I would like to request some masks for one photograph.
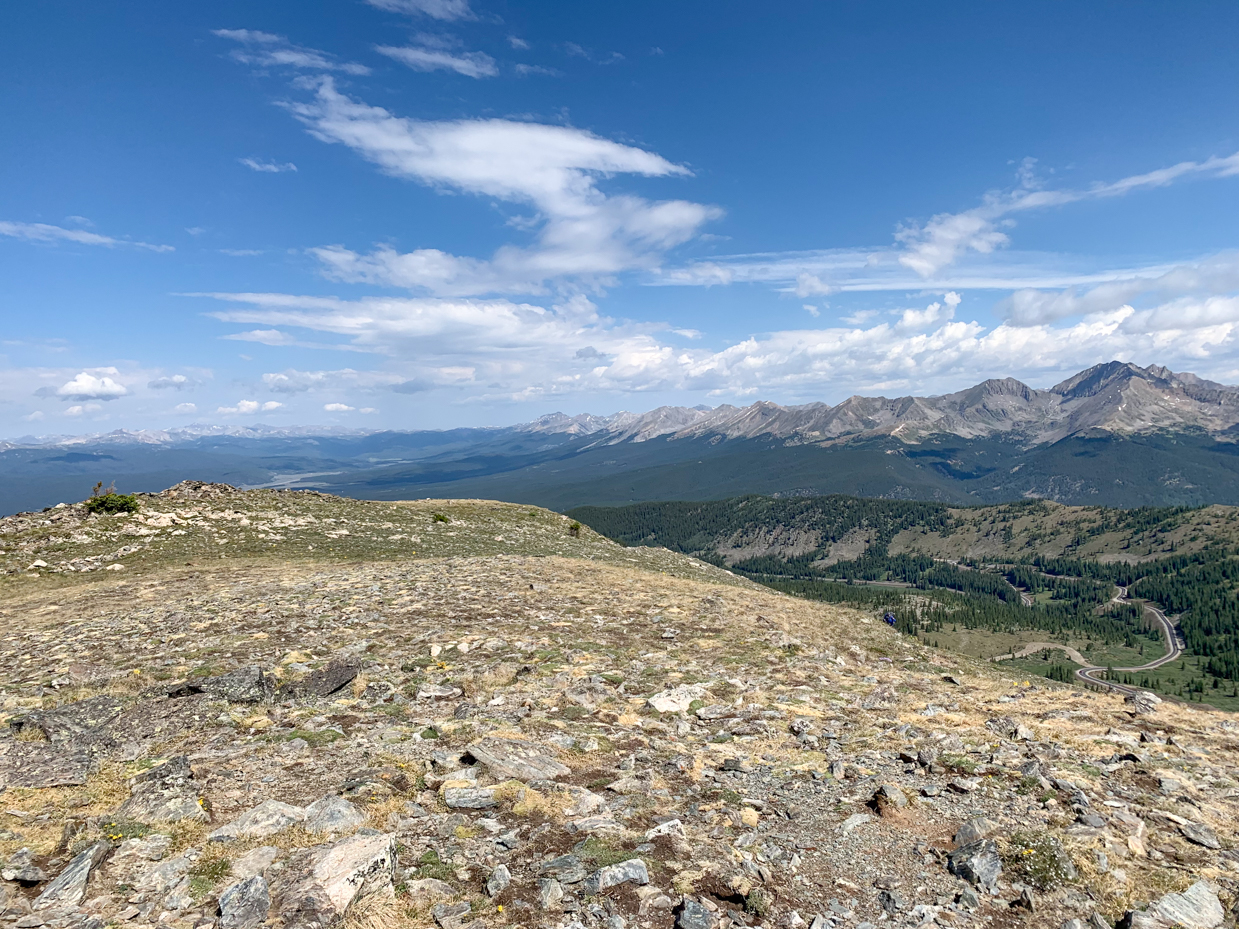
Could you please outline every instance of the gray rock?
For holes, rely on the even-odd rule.
[[[308,831],[316,833],[342,833],[350,831],[362,825],[366,820],[365,814],[343,797],[332,794],[319,799],[305,808],[304,826]]]
[[[243,814],[234,821],[223,826],[211,833],[208,837],[209,841],[222,842],[232,841],[240,838],[259,838],[274,835],[294,825],[302,823],[306,818],[306,811],[302,808],[274,800],[267,800]]]
[[[870,804],[883,816],[893,815],[907,808],[908,804],[907,796],[894,784],[883,784],[874,794]]]
[[[45,882],[47,878],[46,872],[33,864],[33,854],[29,848],[22,848],[10,856],[0,874],[3,880],[28,885],[32,885]]]
[[[157,895],[164,895],[181,882],[192,865],[191,860],[183,854],[164,860],[141,875],[135,882],[135,889],[141,892]]]
[[[431,878],[426,878],[406,883],[406,891],[412,900],[421,905],[438,902],[456,897],[456,890],[449,884],[443,881]]]
[[[686,897],[675,914],[675,929],[714,929],[715,921],[713,913],[701,903],[693,899]]]
[[[91,872],[106,856],[110,849],[109,842],[97,842],[75,856],[68,865],[43,891],[33,902],[32,909],[36,911],[51,909],[76,908],[85,897],[86,888]]]
[[[0,788],[16,788],[39,789],[62,786],[79,786],[85,783],[94,765],[93,757],[87,748],[67,744],[0,740]]]
[[[219,900],[220,929],[253,929],[266,921],[271,902],[267,883],[262,876],[255,875],[232,885],[225,890]]]
[[[471,756],[487,768],[496,779],[502,780],[513,779],[527,782],[533,780],[553,780],[571,773],[571,769],[556,761],[536,744],[524,741],[491,737],[482,739],[470,745],[468,751]]]
[[[1154,713],[1158,708],[1162,701],[1159,697],[1148,691],[1139,691],[1125,697],[1125,702],[1134,714],[1144,715]]]
[[[259,703],[269,701],[274,694],[274,678],[256,666],[246,666],[218,676],[205,679],[199,685],[203,692],[216,699],[226,700],[231,703]]]
[[[992,894],[997,894],[997,880],[1002,872],[1002,866],[996,843],[991,840],[984,840],[969,844],[957,849],[948,856],[948,869],[951,873]]]
[[[199,802],[199,792],[188,758],[184,755],[177,756],[130,779],[129,784],[131,795],[117,810],[117,817],[148,823],[175,822],[189,820],[207,821],[209,817]]]
[[[300,927],[332,925],[342,919],[354,900],[363,893],[390,892],[395,868],[395,837],[390,835],[364,835],[360,833],[317,850],[305,861],[291,878],[289,890],[280,896],[280,915],[286,924]]]
[[[427,700],[450,699],[463,695],[463,691],[458,688],[447,685],[422,684],[419,688],[416,694],[417,699]]]
[[[443,794],[445,804],[450,808],[457,809],[487,809],[497,806],[494,789],[487,788],[452,787],[444,789]]]
[[[1188,822],[1178,826],[1180,833],[1191,842],[1209,849],[1217,850],[1221,848],[1221,844],[1212,830],[1206,825]]]
[[[587,872],[582,860],[579,856],[572,854],[568,854],[546,861],[539,869],[539,876],[554,878],[563,883],[568,884],[579,883],[585,879]]]
[[[260,846],[234,860],[231,865],[231,875],[239,880],[244,880],[264,873],[280,854],[280,850],[273,846]]]
[[[465,925],[467,918],[471,912],[471,904],[465,900],[454,904],[436,904],[431,911],[436,923],[443,929],[460,929]]]
[[[648,870],[643,860],[635,858],[616,864],[601,868],[585,879],[583,886],[584,892],[588,894],[596,894],[611,887],[630,882],[645,885],[649,883]]]
[[[954,841],[957,847],[968,845],[990,836],[998,829],[998,825],[984,816],[975,816],[964,823],[955,834]]]
[[[50,742],[72,742],[77,747],[84,747],[109,744],[114,741],[105,728],[122,713],[122,705],[115,697],[100,696],[80,701],[52,710],[37,711],[10,719],[9,724],[15,735],[24,731],[37,730]]]
[[[485,889],[488,896],[493,897],[501,893],[508,887],[511,882],[511,876],[508,868],[500,863],[491,873],[485,884]]]
[[[563,887],[558,880],[551,878],[539,878],[538,883],[538,894],[539,906],[544,910],[550,910],[558,906],[563,899],[564,895]]]
[[[1223,924],[1225,913],[1216,893],[1206,881],[1199,881],[1182,893],[1163,896],[1144,912],[1128,912],[1116,925],[1116,929],[1215,929]]]

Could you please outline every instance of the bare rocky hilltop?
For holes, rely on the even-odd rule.
[[[1189,706],[1017,679],[903,638],[869,614],[783,596],[665,549],[624,549],[550,511],[477,500],[379,503],[190,483],[138,499],[138,514],[91,515],[81,503],[0,520],[0,708],[0,922],[17,927],[467,927],[538,926],[599,929],[769,927],[1212,927],[1232,925],[1239,894],[1239,727],[1230,716]]]

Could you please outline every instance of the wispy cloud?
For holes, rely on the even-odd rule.
[[[231,56],[239,62],[265,67],[289,67],[297,69],[321,71],[338,71],[355,75],[365,75],[370,73],[371,69],[359,63],[341,62],[326,52],[295,45],[283,36],[250,29],[212,29],[214,35],[237,42],[241,47],[233,50]]]
[[[515,73],[521,76],[535,75],[552,76],[561,76],[563,73],[556,69],[542,66],[523,63],[517,63],[514,67]]]
[[[499,72],[493,57],[481,52],[465,52],[455,53],[439,48],[420,46],[376,46],[375,50],[384,55],[398,61],[415,70],[425,72],[440,70],[449,70],[474,79],[496,76]]]
[[[937,214],[925,223],[907,225],[897,230],[896,239],[904,248],[899,262],[927,280],[957,260],[960,254],[969,250],[986,254],[1009,243],[1009,235],[1002,230],[1013,224],[1012,216],[1027,211],[1065,205],[1079,201],[1117,197],[1139,190],[1165,186],[1190,176],[1223,177],[1239,175],[1239,153],[1224,157],[1212,157],[1200,162],[1189,161],[1107,183],[1097,183],[1085,188],[1049,190],[1041,188],[1031,160],[1026,160],[1019,171],[1020,185],[1013,190],[986,193],[981,206],[961,212]]]
[[[475,18],[467,0],[366,0],[370,5],[387,11],[416,16],[424,15],[442,21],[467,20]]]
[[[108,247],[132,247],[158,252],[170,252],[176,249],[171,245],[158,245],[137,241],[115,238],[79,229],[68,229],[50,224],[0,221],[0,235],[33,241],[49,242],[68,241],[80,244]]]
[[[649,151],[617,143],[575,128],[497,119],[432,122],[402,118],[339,94],[329,78],[321,81],[315,101],[290,107],[318,139],[345,144],[386,172],[437,187],[492,197],[498,200],[533,207],[536,215],[524,224],[539,230],[533,247],[504,246],[489,259],[459,257],[433,248],[402,254],[385,246],[365,256],[338,245],[313,250],[328,275],[339,280],[379,283],[421,289],[443,295],[540,292],[549,279],[571,279],[594,283],[624,271],[656,267],[667,250],[692,238],[704,223],[722,214],[717,208],[681,200],[652,202],[632,195],[605,195],[596,187],[598,178],[623,173],[660,177],[689,175],[689,170]]]
[[[246,157],[238,158],[238,162],[256,172],[265,173],[272,173],[295,172],[298,170],[296,165],[292,163],[279,163]]]
[[[219,406],[215,413],[222,415],[249,415],[261,412],[270,412],[281,408],[284,404],[277,401],[269,401],[263,402],[252,400],[241,400],[234,406]]]

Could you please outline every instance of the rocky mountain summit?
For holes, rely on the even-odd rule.
[[[645,414],[618,413],[610,417],[549,415],[526,427],[536,431],[597,435],[604,444],[645,441],[660,436],[683,438],[719,436],[728,439],[769,437],[805,443],[826,442],[852,437],[887,435],[911,442],[937,433],[969,438],[1003,436],[1041,444],[1096,430],[1125,434],[1161,430],[1200,429],[1213,434],[1227,433],[1239,423],[1239,389],[1153,365],[1146,368],[1114,361],[1094,366],[1046,390],[1036,390],[1013,378],[990,379],[960,392],[934,397],[852,397],[835,406],[819,403],[787,407],[763,401],[741,409],[727,404],[716,408],[663,407]]]
[[[922,646],[861,612],[785,597],[679,554],[622,548],[555,513],[481,501],[351,502],[311,493],[239,492],[221,485],[188,484],[141,498],[138,514],[92,515],[80,504],[0,520],[6,572],[0,575],[0,925],[39,927],[368,927],[652,929],[951,927],[1215,927],[1233,924],[1239,893],[1239,726],[1228,716],[1142,696],[1132,699],[1021,679]]]

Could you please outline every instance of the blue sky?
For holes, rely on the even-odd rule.
[[[0,435],[75,433],[209,423],[419,428],[518,422],[552,410],[601,413],[671,404],[839,401],[852,394],[934,394],[1009,374],[1041,387],[1111,357],[1239,382],[1239,61],[1230,46],[1239,23],[1234,3],[724,3],[530,4],[481,0],[348,0],[177,3],[10,3],[0,15],[0,310]]]

